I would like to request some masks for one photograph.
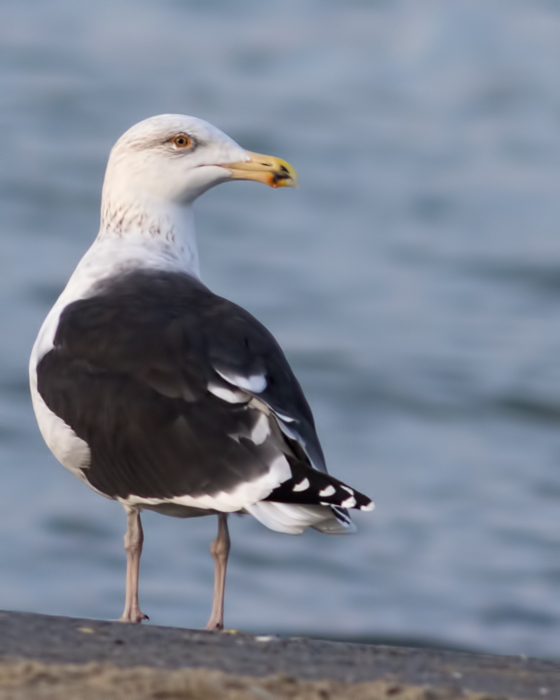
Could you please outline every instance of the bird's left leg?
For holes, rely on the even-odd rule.
[[[210,550],[214,560],[215,568],[214,593],[212,611],[209,621],[206,626],[206,630],[219,630],[223,629],[225,583],[228,557],[231,545],[227,521],[228,515],[224,513],[218,514],[218,533],[216,539],[211,543]]]
[[[127,557],[125,607],[122,615],[119,621],[138,623],[145,619],[150,619],[139,609],[138,594],[139,566],[143,543],[144,538],[139,509],[137,507],[124,505],[127,516],[127,531],[124,538],[125,549]]]

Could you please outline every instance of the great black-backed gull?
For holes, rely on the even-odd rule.
[[[138,604],[138,578],[143,536],[140,514],[144,508],[179,518],[218,514],[218,535],[210,548],[216,567],[213,606],[207,629],[222,629],[225,579],[230,542],[227,521],[229,512],[249,513],[273,530],[297,535],[309,526],[327,534],[345,534],[355,529],[346,509],[372,510],[372,501],[327,473],[311,410],[279,345],[267,329],[243,308],[212,293],[200,280],[192,208],[194,199],[213,186],[234,179],[254,180],[275,187],[296,186],[296,170],[278,158],[248,152],[215,127],[199,119],[181,115],[159,115],[136,124],[117,141],[110,154],[103,187],[100,231],[44,322],[33,348],[30,364],[31,394],[41,434],[57,459],[93,490],[124,505],[128,522],[125,544],[127,556],[126,593],[122,622],[138,622],[146,618]]]

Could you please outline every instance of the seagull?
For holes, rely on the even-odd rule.
[[[213,125],[191,116],[164,114],[141,121],[122,135],[111,150],[103,184],[100,230],[41,327],[30,358],[30,385],[34,410],[43,439],[60,463],[97,493],[122,503],[128,520],[124,541],[127,560],[125,606],[120,621],[134,623],[147,619],[138,602],[139,565],[144,540],[140,512],[147,509],[178,518],[218,515],[218,533],[210,548],[215,566],[213,607],[206,629],[223,630],[225,578],[230,545],[228,514],[250,514],[271,530],[298,535],[309,527],[334,536],[355,530],[347,509],[373,510],[372,500],[328,474],[309,405],[277,341],[263,325],[243,308],[213,293],[201,282],[193,216],[193,202],[212,186],[232,180],[252,180],[276,188],[297,186],[297,171],[282,159],[247,151]]]

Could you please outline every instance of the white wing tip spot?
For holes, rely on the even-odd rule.
[[[282,421],[287,422],[297,422],[296,419],[281,413],[277,411],[274,411],[275,415]]]
[[[248,378],[249,390],[255,393],[261,393],[265,389],[267,385],[267,381],[264,375],[253,375]]]
[[[234,385],[242,389],[255,393],[261,393],[267,387],[267,381],[265,375],[256,375],[244,376],[227,373],[214,368],[217,373],[218,374],[229,383]]]
[[[362,511],[373,511],[375,507],[375,505],[371,500],[369,504],[361,506],[360,509]]]
[[[266,414],[261,414],[255,424],[252,430],[251,435],[251,439],[254,444],[258,445],[263,444],[270,432],[269,423]]]
[[[356,504],[356,499],[352,496],[348,498],[341,502],[341,506],[347,508],[351,508],[355,506]]]
[[[209,391],[217,397],[229,403],[245,403],[249,398],[240,391],[231,390],[225,387],[220,386],[214,383],[210,382],[207,387]]]
[[[321,490],[320,490],[318,495],[322,497],[326,497],[330,496],[334,494],[336,490],[332,485],[328,485],[328,486]]]
[[[341,488],[345,490],[352,495],[354,495],[354,490],[351,488],[345,485],[340,484]]]
[[[309,488],[310,484],[309,480],[305,477],[304,479],[293,487],[293,491],[296,492],[307,490]]]

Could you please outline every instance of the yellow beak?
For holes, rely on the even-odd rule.
[[[274,188],[281,187],[298,187],[298,181],[297,172],[290,164],[283,160],[272,156],[264,155],[251,152],[247,152],[250,157],[249,161],[225,164],[221,166],[231,172],[232,179],[251,180],[264,183]]]

